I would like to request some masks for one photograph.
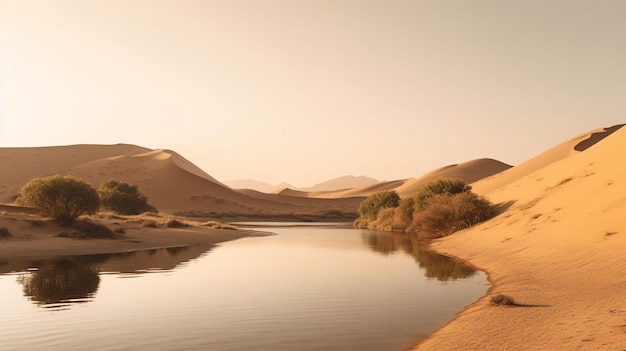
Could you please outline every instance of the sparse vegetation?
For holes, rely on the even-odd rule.
[[[98,192],[103,208],[123,215],[134,215],[146,212],[156,212],[156,209],[148,203],[147,197],[143,196],[139,191],[137,185],[132,185],[124,182],[113,180],[101,183]]]
[[[423,210],[417,211],[413,214],[413,221],[410,227],[410,231],[414,232],[424,237],[439,237],[449,235],[459,230],[471,227],[492,217],[495,215],[495,209],[487,200],[471,192],[464,192],[456,194],[439,194],[432,197],[427,201]]]
[[[35,207],[41,210],[43,214],[49,216],[55,221],[63,223],[71,223],[82,214],[91,214],[97,212],[100,206],[100,201],[97,191],[90,186],[81,179],[69,176],[56,175],[42,178],[35,178],[31,180],[23,186],[16,202],[21,205]]]
[[[191,226],[187,223],[174,218],[170,219],[165,222],[165,226],[169,228],[178,228],[187,227]]]
[[[493,296],[490,298],[490,304],[493,305],[500,306],[511,305],[515,305],[515,303],[513,297],[506,295],[502,294],[498,294]]]
[[[416,211],[424,210],[428,205],[431,198],[437,195],[447,194],[452,195],[469,192],[471,191],[471,187],[459,180],[453,179],[442,178],[440,179],[431,181],[422,187],[413,198],[414,207]]]
[[[82,221],[76,221],[71,224],[67,225],[68,230],[58,234],[57,236],[78,239],[102,239],[104,238],[109,239],[113,238],[117,235],[106,226],[102,224],[86,221],[80,220]]]
[[[376,194],[364,201],[361,205],[365,210],[358,209],[361,216],[353,223],[358,227],[379,230],[410,232],[424,238],[434,238],[448,235],[458,230],[467,228],[493,217],[496,213],[496,208],[487,200],[471,192],[471,187],[461,181],[448,179],[440,179],[427,184],[419,190],[415,196],[395,202],[395,206],[379,207],[376,212],[372,203],[380,203],[380,200],[374,201]]]
[[[358,210],[359,218],[354,222],[357,227],[367,228],[369,224],[377,219],[380,211],[389,208],[394,208],[399,206],[400,198],[397,192],[392,190],[385,190],[374,194],[366,198],[360,205]]]
[[[8,229],[9,228],[4,227],[0,227],[0,238],[4,238],[13,237]]]

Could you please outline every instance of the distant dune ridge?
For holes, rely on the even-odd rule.
[[[224,183],[234,189],[247,189],[254,190],[266,193],[279,193],[284,190],[288,189],[300,192],[309,192],[334,191],[354,188],[379,183],[380,181],[369,177],[348,175],[346,176],[336,178],[308,187],[299,188],[283,182],[277,185],[272,185],[251,179],[245,179],[225,181]]]

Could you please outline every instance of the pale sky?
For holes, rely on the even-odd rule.
[[[221,181],[250,178],[274,184],[285,181],[299,187],[350,174],[388,180],[415,177],[438,167],[487,156],[514,165],[572,137],[592,129],[623,123],[626,119],[626,1],[588,0],[455,0],[280,0],[74,0],[0,0],[0,147],[130,143],[150,148],[175,150]]]

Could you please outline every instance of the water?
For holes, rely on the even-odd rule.
[[[487,287],[486,275],[467,266],[427,251],[416,242],[403,235],[345,228],[310,226],[282,226],[261,228],[279,235],[247,238],[221,244],[211,249],[197,247],[162,249],[111,255],[76,256],[51,259],[19,259],[0,262],[0,309],[2,316],[0,327],[0,350],[217,350],[342,350],[402,350],[441,327],[466,305],[485,294]]]

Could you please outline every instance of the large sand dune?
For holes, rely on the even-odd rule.
[[[626,130],[615,127],[584,134],[558,146],[522,165],[523,175],[515,174],[514,168],[490,179],[483,180],[480,189],[494,189],[486,195],[493,201],[506,204],[508,209],[497,217],[481,225],[445,238],[432,244],[436,250],[468,260],[479,268],[487,270],[494,286],[489,295],[503,293],[513,296],[520,305],[509,307],[489,306],[489,297],[485,297],[472,305],[457,318],[416,348],[422,350],[619,350],[626,348],[626,261],[623,256],[626,245],[626,164]],[[512,177],[501,187],[503,177]]]
[[[358,207],[358,200],[319,200],[311,199],[306,203],[285,200],[284,196],[268,197],[254,197],[234,191],[211,176],[177,153],[169,150],[153,150],[131,145],[81,145],[35,148],[0,148],[0,165],[3,170],[3,177],[0,187],[0,203],[11,204],[21,188],[31,178],[59,174],[77,176],[97,188],[101,182],[113,179],[138,185],[140,191],[147,196],[151,204],[163,211],[186,211],[225,212],[245,214],[277,214],[318,213],[329,210],[352,212]]]

